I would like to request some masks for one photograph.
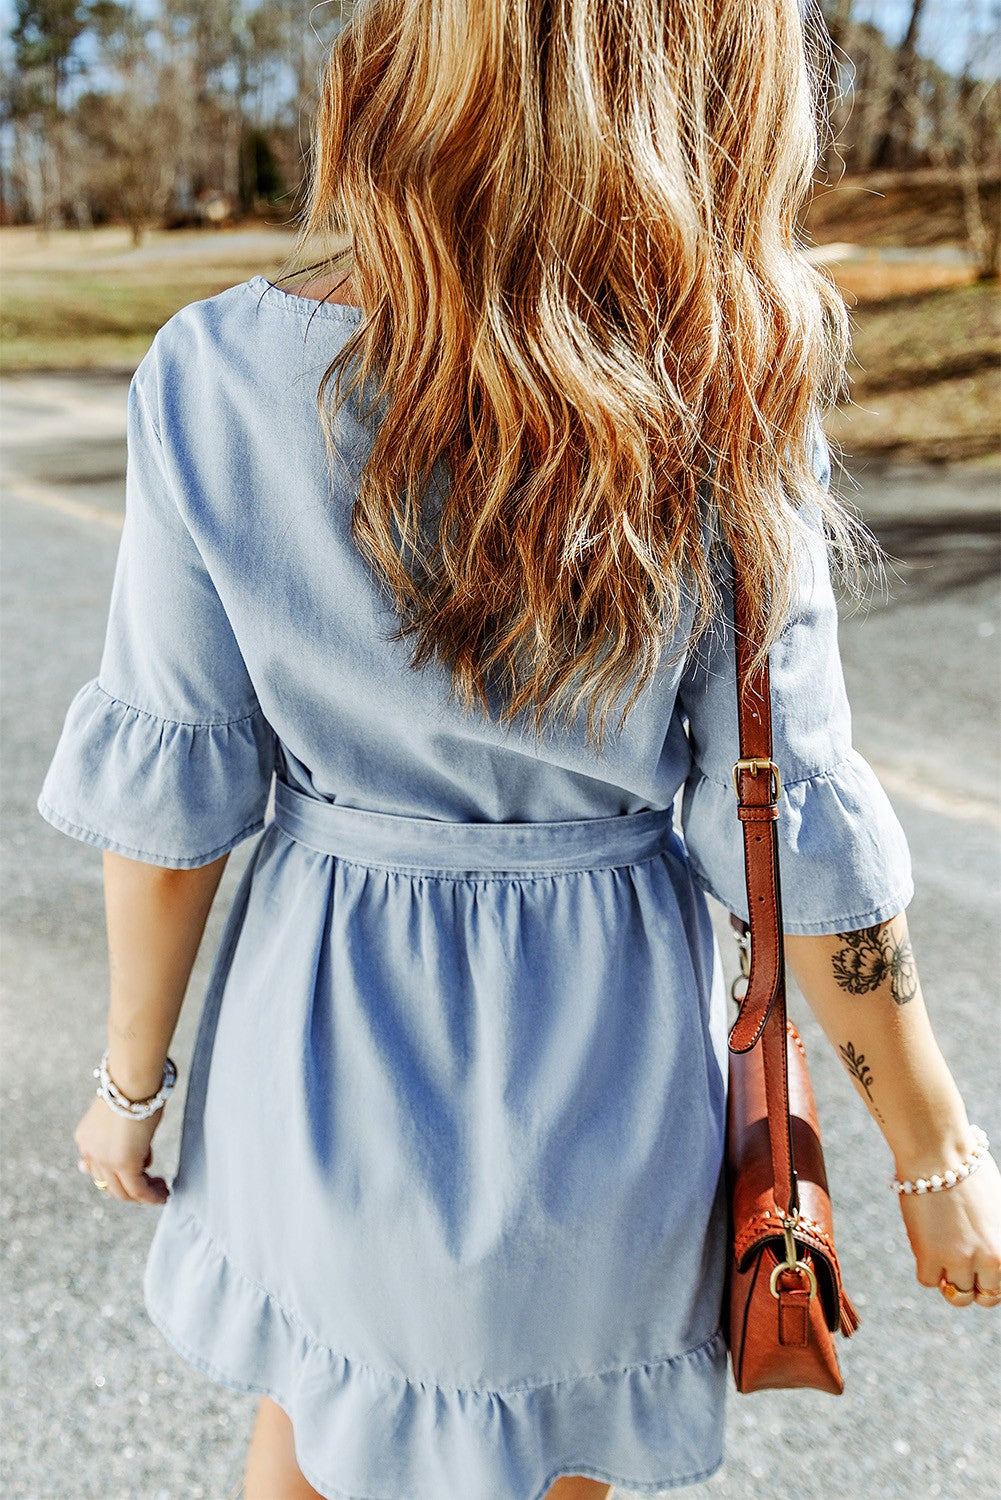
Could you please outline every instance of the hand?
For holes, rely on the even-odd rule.
[[[900,1194],[899,1202],[910,1244],[915,1256],[917,1279],[922,1286],[937,1287],[946,1295],[945,1281],[963,1290],[960,1295],[946,1297],[955,1306],[967,1306],[975,1300],[978,1306],[997,1306],[1001,1300],[1001,1174],[993,1157],[987,1154],[973,1174],[950,1188],[934,1193]]]
[[[81,1119],[73,1135],[81,1161],[92,1178],[106,1182],[111,1195],[127,1201],[163,1204],[170,1194],[164,1178],[150,1176],[147,1171],[152,1159],[151,1141],[163,1114],[163,1106],[147,1119],[131,1120],[120,1115],[98,1095]]]

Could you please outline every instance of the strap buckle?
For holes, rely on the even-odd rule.
[[[773,792],[772,801],[777,802],[781,794],[781,780],[778,766],[774,761],[768,758],[754,757],[746,757],[738,760],[733,766],[732,777],[735,794],[739,801],[741,796],[738,778],[741,771],[746,770],[750,771],[752,775],[757,775],[759,770],[768,770],[773,780]]]

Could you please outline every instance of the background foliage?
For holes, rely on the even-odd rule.
[[[309,131],[324,52],[350,12],[350,0],[328,0],[314,7],[295,0],[14,0],[2,71],[2,222],[84,227],[115,221],[127,223],[138,243],[146,226],[219,221],[267,210],[290,217],[298,202],[308,158]],[[997,62],[1001,2],[988,0],[824,0],[823,7],[836,48],[829,100],[835,141],[824,162],[827,179],[876,172],[929,169],[953,173],[965,194],[966,229],[984,260],[998,253],[978,202],[977,181],[985,175],[996,177],[1001,105]]]

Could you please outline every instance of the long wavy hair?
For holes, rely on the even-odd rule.
[[[689,646],[712,624],[720,604],[715,551],[725,545],[749,592],[760,658],[772,645],[793,600],[801,501],[815,502],[832,558],[859,578],[881,551],[859,517],[817,481],[817,418],[844,390],[849,318],[837,289],[807,259],[796,229],[817,167],[829,44],[821,17],[789,0],[359,0],[328,55],[316,121],[308,189],[290,265],[313,243],[347,242],[362,319],[326,371],[316,395],[332,460],[336,407],[358,389],[382,412],[351,515],[352,537],[391,595],[400,621],[394,638],[414,637],[413,669],[436,657],[450,670],[454,696],[507,724],[527,709],[536,731],[561,710],[569,723],[586,703],[588,738],[600,750],[613,704],[630,687],[617,728],[655,673],[690,599]]]

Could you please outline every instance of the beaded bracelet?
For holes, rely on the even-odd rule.
[[[105,1049],[99,1068],[93,1069],[93,1076],[100,1079],[96,1092],[116,1112],[128,1118],[139,1120],[147,1118],[156,1112],[166,1100],[176,1081],[177,1075],[176,1065],[170,1057],[166,1058],[160,1087],[155,1094],[143,1100],[133,1100],[124,1094],[111,1078],[107,1068],[109,1049]]]
[[[978,1125],[971,1125],[971,1132],[975,1140],[975,1144],[968,1157],[961,1162],[959,1166],[928,1177],[902,1181],[895,1176],[891,1178],[889,1186],[899,1194],[938,1192],[954,1186],[960,1181],[964,1180],[975,1172],[988,1152],[990,1143],[985,1132]]]

